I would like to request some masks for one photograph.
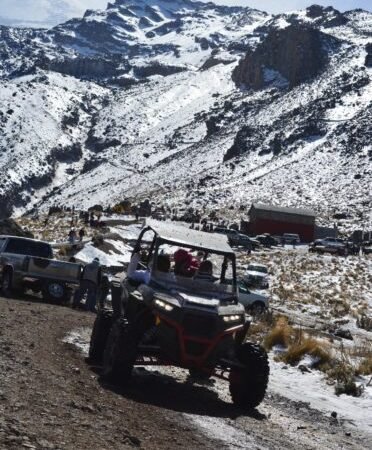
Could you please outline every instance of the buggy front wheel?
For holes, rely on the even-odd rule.
[[[250,343],[245,343],[237,347],[236,352],[236,356],[238,361],[243,367],[232,367],[229,378],[230,384],[230,392],[233,402],[238,406],[247,409],[252,409],[259,405],[262,401],[265,395],[269,378],[269,365],[267,353],[261,346]]]

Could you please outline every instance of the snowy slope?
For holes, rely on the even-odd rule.
[[[0,193],[9,213],[13,205],[19,214],[36,205],[41,207],[63,202],[83,207],[98,203],[113,204],[125,198],[150,198],[156,203],[177,209],[191,207],[206,211],[215,210],[232,218],[241,217],[251,201],[313,207],[327,222],[335,211],[350,211],[355,225],[371,207],[372,190],[371,103],[372,95],[371,68],[366,66],[366,44],[371,41],[372,14],[356,10],[341,16],[333,10],[315,11],[308,10],[273,17],[248,8],[230,8],[186,0],[171,2],[163,0],[118,0],[105,11],[88,11],[83,19],[70,21],[47,32],[38,31],[25,35],[26,31],[7,29],[5,42],[8,60],[1,62],[0,97],[0,119],[2,123],[0,164],[7,174],[0,185]],[[330,39],[327,50],[329,61],[324,71],[313,80],[289,90],[275,78],[263,89],[256,91],[239,87],[232,82],[232,72],[248,47],[255,47],[271,28],[286,28],[293,23],[317,26]],[[224,162],[228,151],[247,128],[252,129],[253,143],[249,149]],[[279,139],[281,143],[279,150],[273,150]]]

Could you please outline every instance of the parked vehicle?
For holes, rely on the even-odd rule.
[[[342,239],[330,237],[316,240],[310,244],[309,249],[310,252],[321,253],[321,254],[328,253],[341,255],[345,255],[347,252],[347,245]]]
[[[145,235],[150,234],[154,239],[145,265],[150,277],[149,284],[135,287],[130,280],[114,283],[112,291],[113,311],[102,310],[98,315],[92,333],[89,355],[92,361],[103,364],[103,377],[110,382],[128,383],[134,365],[173,365],[188,369],[192,377],[206,378],[215,376],[228,381],[233,402],[242,407],[251,408],[257,406],[264,397],[268,381],[269,369],[267,353],[258,345],[244,340],[249,327],[243,306],[238,301],[235,255],[224,236],[187,229],[163,222],[148,221],[137,241],[136,248],[141,249]],[[162,271],[158,265],[159,257],[174,246],[194,252],[202,252],[214,261],[218,258],[222,261],[218,276],[209,279],[176,275],[172,270]]]
[[[254,249],[256,248],[256,243],[252,241],[250,237],[241,233],[240,234],[237,230],[220,227],[216,227],[214,231],[214,233],[223,234],[227,236],[229,241],[230,245],[235,246],[243,246],[247,248]]]
[[[54,260],[52,248],[48,243],[36,240],[24,238],[7,236],[0,236],[0,269],[1,291],[2,295],[6,296],[10,296],[13,291],[23,292],[26,289],[31,289],[35,292],[41,292],[44,298],[56,302],[66,301],[69,297],[71,293],[70,287],[78,284],[80,279],[81,267],[79,264],[70,263]]]
[[[263,246],[268,247],[277,246],[278,244],[278,242],[274,237],[267,233],[261,235],[259,235],[255,237],[256,240],[260,242]]]
[[[295,245],[300,244],[301,241],[299,236],[298,234],[290,233],[284,233],[282,237],[282,243],[287,244]]]
[[[255,264],[249,264],[243,277],[244,282],[250,287],[265,288],[269,288],[269,281],[268,270],[266,266],[264,265],[253,263]]]
[[[364,254],[372,254],[372,241],[367,241],[362,244],[362,250]]]
[[[262,246],[261,242],[254,237],[250,237],[250,241],[252,245],[252,249],[255,250],[257,250],[261,248]]]
[[[239,296],[239,302],[243,305],[247,312],[253,313],[251,314],[256,315],[263,313],[269,306],[269,297],[251,291],[244,281],[238,282]]]

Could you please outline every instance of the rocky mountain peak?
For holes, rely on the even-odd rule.
[[[306,16],[313,20],[314,24],[328,28],[336,26],[340,26],[348,23],[348,18],[338,10],[330,6],[329,7],[325,7],[318,5],[312,5],[306,9]]]

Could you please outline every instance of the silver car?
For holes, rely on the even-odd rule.
[[[239,302],[243,305],[247,312],[254,314],[252,315],[260,314],[266,310],[269,306],[269,297],[251,291],[243,281],[239,282],[238,281],[239,298]]]

